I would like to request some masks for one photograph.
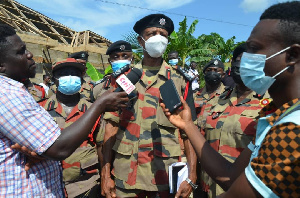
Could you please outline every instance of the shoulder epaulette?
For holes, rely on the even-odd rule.
[[[46,110],[49,111],[53,109],[55,105],[55,101],[53,100],[49,102]]]
[[[86,104],[82,104],[81,109],[81,110],[83,113],[86,112],[87,109],[87,105]]]
[[[229,87],[225,87],[225,90],[219,97],[224,100],[229,98],[233,90],[233,88]]]
[[[124,73],[130,69],[130,65],[129,64],[119,69],[111,74],[112,77],[116,78],[120,75]]]
[[[177,67],[172,67],[179,72],[184,78],[190,82],[194,81],[193,80],[187,72],[179,66],[175,66]]]

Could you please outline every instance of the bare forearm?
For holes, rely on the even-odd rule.
[[[196,170],[197,158],[196,154],[190,142],[190,140],[186,139],[184,141],[184,148],[187,159],[189,170],[189,180],[190,178],[192,182],[195,183],[197,178]]]
[[[188,136],[191,143],[194,148],[202,167],[208,174],[211,177],[225,190],[227,190],[238,176],[245,168],[248,164],[251,153],[248,149],[244,152],[241,155],[234,164],[228,161],[216,151],[208,144],[203,136],[199,131],[197,127],[191,121],[184,130]]]
[[[51,147],[42,155],[46,157],[55,160],[62,160],[66,158],[74,152],[87,137],[95,123],[99,117],[104,111],[105,110],[104,105],[101,105],[102,100],[97,100],[79,119],[70,126],[61,131],[61,134]]]
[[[110,173],[111,166],[113,159],[113,154],[114,156],[113,149],[112,149],[115,143],[116,139],[116,135],[118,128],[116,123],[109,121],[108,121],[105,128],[104,142],[103,147],[103,168],[106,174]]]

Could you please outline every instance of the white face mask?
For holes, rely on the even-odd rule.
[[[168,39],[163,36],[159,35],[155,35],[155,36],[150,37],[146,42],[143,37],[141,37],[145,42],[145,50],[151,57],[156,58],[160,57],[165,51],[167,47],[168,41]]]

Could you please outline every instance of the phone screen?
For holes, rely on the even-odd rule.
[[[182,105],[180,98],[173,81],[172,79],[171,79],[167,81],[159,88],[161,96],[165,105],[168,110],[169,108],[170,113],[172,113],[178,108]]]

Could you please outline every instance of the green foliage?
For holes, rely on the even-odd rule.
[[[179,23],[180,26],[178,32],[173,31],[169,37],[169,44],[164,55],[164,59],[167,60],[168,54],[169,52],[173,50],[177,51],[181,60],[182,67],[184,67],[186,60],[186,59],[189,55],[189,52],[195,48],[196,41],[195,43],[196,38],[193,36],[198,20],[194,20],[188,29],[187,22],[187,18],[185,17],[183,21]]]
[[[107,67],[106,68],[104,72],[105,75],[113,73],[113,71],[111,65],[110,65]]]
[[[86,72],[89,77],[94,81],[97,81],[103,78],[104,75],[99,72],[90,62],[87,62],[86,64],[87,70]]]

